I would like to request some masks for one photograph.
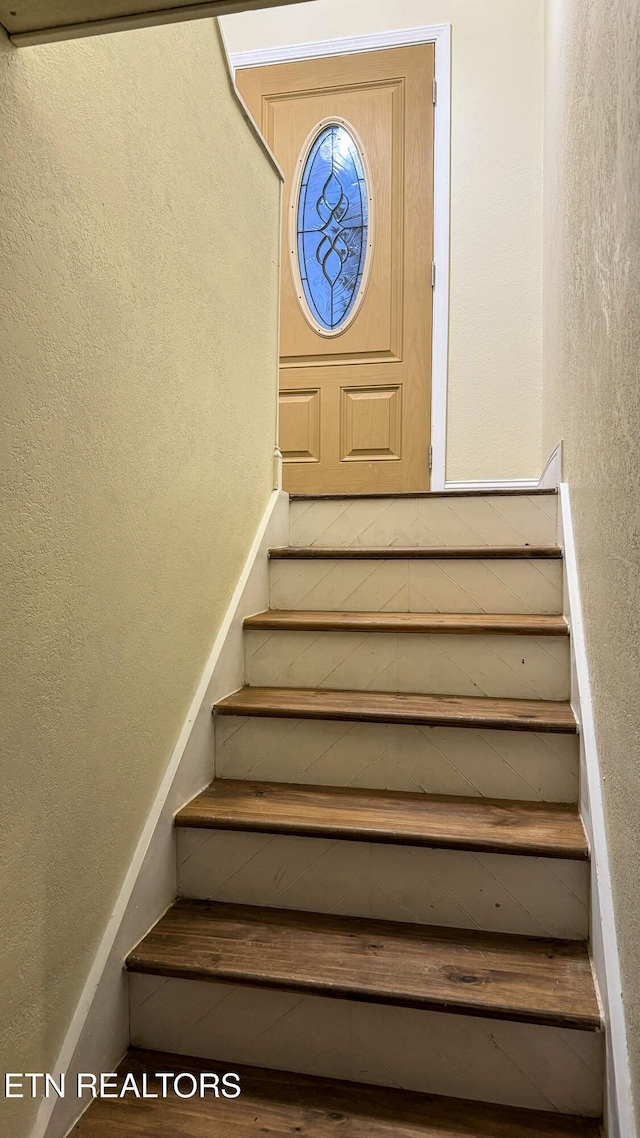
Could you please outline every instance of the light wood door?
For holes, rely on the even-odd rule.
[[[281,309],[280,442],[284,464],[284,488],[290,492],[337,493],[416,491],[429,489],[430,394],[432,325],[434,45],[416,46],[239,70],[235,81],[284,171]],[[309,298],[314,273],[325,272],[319,287],[328,288],[353,244],[347,229],[350,209],[333,177],[319,194],[311,163],[314,141],[333,124],[342,124],[358,154],[352,161],[367,209],[358,286],[345,321],[329,328],[331,317],[321,318]],[[309,210],[316,210],[320,245],[307,274],[298,230],[306,228],[299,206],[301,184],[309,187]],[[346,180],[336,167],[338,183]]]

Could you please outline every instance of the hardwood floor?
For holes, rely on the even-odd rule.
[[[248,630],[329,631],[347,631],[405,633],[501,634],[544,636],[567,636],[569,631],[565,617],[556,615],[463,613],[449,614],[442,613],[341,611],[270,610],[244,618],[244,628]]]
[[[526,700],[434,695],[414,695],[409,693],[263,687],[245,687],[218,702],[213,713],[221,715],[275,717],[397,723],[564,733],[576,734],[576,723],[570,704],[562,701]]]
[[[600,1030],[601,1020],[586,946],[582,943],[407,924],[251,906],[201,901],[178,901],[127,958],[127,969],[151,975],[214,981],[366,1001],[592,1031]]]
[[[71,1138],[255,1138],[263,1134],[275,1138],[377,1138],[600,1138],[600,1125],[595,1119],[494,1105],[363,1084],[300,1075],[159,1052],[131,1050],[117,1069],[121,1080],[130,1072],[141,1086],[143,1073],[147,1075],[149,1093],[161,1093],[161,1080],[153,1078],[154,1072],[191,1072],[198,1078],[202,1071],[223,1074],[230,1069],[239,1075],[242,1094],[233,1099],[207,1097],[184,1100],[170,1092],[167,1098],[139,1099],[129,1093],[124,1099],[96,1101],[73,1130]]]
[[[472,797],[433,795],[353,788],[218,779],[177,814],[177,826],[314,836],[488,852],[497,852],[585,860],[588,856],[588,845],[577,807],[566,804],[501,800]]]

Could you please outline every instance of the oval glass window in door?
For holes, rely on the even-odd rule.
[[[365,293],[371,249],[371,193],[363,150],[352,128],[340,120],[322,123],[305,146],[301,159],[296,204],[294,196],[293,209],[296,220],[294,262],[294,278],[298,286],[298,296],[304,316],[316,331],[325,335],[335,335],[343,331],[355,316]]]

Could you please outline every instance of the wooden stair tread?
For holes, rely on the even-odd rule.
[[[333,631],[480,634],[534,635],[539,636],[568,636],[568,624],[562,615],[462,613],[421,612],[269,610],[245,618],[244,627],[248,630]]]
[[[596,1031],[602,1025],[586,946],[582,943],[382,921],[215,902],[180,900],[168,911],[127,958],[128,970],[163,976],[273,988],[286,991]]]
[[[236,1099],[197,1097],[184,1101],[170,1091],[167,1098],[139,1099],[128,1093],[123,1099],[96,1099],[74,1128],[70,1138],[254,1138],[263,1133],[275,1138],[290,1138],[294,1133],[302,1138],[600,1138],[599,1120],[490,1104],[285,1072],[166,1053],[131,1049],[117,1070],[120,1078],[133,1073],[139,1087],[146,1073],[149,1092],[161,1091],[161,1081],[152,1077],[157,1072],[219,1073],[231,1070],[239,1075],[242,1094]]]
[[[246,687],[216,703],[214,713],[226,715],[345,720],[518,730],[530,730],[538,732],[576,733],[576,723],[570,704],[562,701],[524,700],[385,692],[263,687]]]
[[[175,821],[178,826],[286,834],[492,852],[578,859],[588,858],[587,842],[577,807],[565,804],[501,800],[314,785],[217,779],[178,813]]]
[[[290,493],[290,500],[294,501],[301,500],[351,500],[397,498],[463,498],[467,497],[522,496],[528,497],[537,496],[556,496],[558,491],[554,488],[536,488],[527,488],[467,489],[434,491],[417,491],[354,493]]]
[[[483,560],[502,559],[562,559],[562,549],[556,545],[533,546],[523,545],[517,546],[402,547],[397,546],[383,547],[345,546],[330,547],[324,546],[300,546],[278,547],[270,549],[269,554],[270,559],[372,559],[378,560],[401,559],[479,559]]]

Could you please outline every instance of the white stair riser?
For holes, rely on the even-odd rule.
[[[423,848],[400,845],[248,832],[177,828],[178,882],[180,896],[197,899],[283,908],[528,935],[587,939],[589,870],[585,862],[503,854]]]
[[[225,1061],[230,1067],[240,1063],[519,1106],[598,1116],[602,1106],[602,1038],[599,1034],[467,1016],[410,1009],[241,986],[129,974],[132,1046]]]
[[[557,496],[486,495],[479,496],[379,499],[315,500],[292,501],[290,505],[290,539],[293,546],[417,546],[540,545],[555,544],[557,540]]]
[[[360,560],[305,560],[273,559],[270,563],[270,608],[275,609],[465,613],[562,614],[562,561],[552,559],[516,559]]]
[[[215,720],[215,777],[397,790],[532,800],[576,802],[578,792],[579,743],[576,735],[498,730],[286,718],[217,716]]]
[[[350,632],[247,631],[245,635],[245,678],[248,685],[349,690],[358,690],[556,700],[568,699],[570,694],[569,637],[518,635],[493,635]]]

